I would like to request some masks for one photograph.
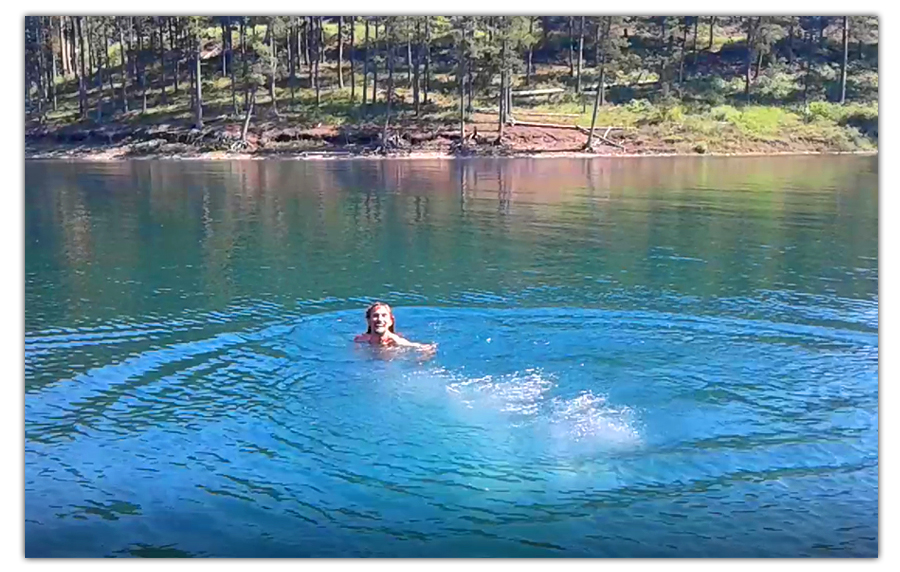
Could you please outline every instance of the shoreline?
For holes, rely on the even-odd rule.
[[[105,147],[88,149],[59,146],[46,150],[30,150],[25,147],[24,161],[60,160],[82,162],[114,162],[135,160],[176,161],[242,161],[249,160],[320,161],[376,160],[449,160],[483,158],[506,159],[577,159],[698,158],[822,156],[878,156],[879,150],[833,151],[829,150],[817,151],[802,150],[784,151],[711,152],[702,154],[682,152],[646,152],[640,153],[568,151],[556,150],[541,151],[531,150],[514,150],[498,153],[474,149],[459,154],[448,150],[415,150],[404,152],[380,153],[370,149],[362,150],[304,150],[269,152],[195,151],[169,152],[150,152],[132,156],[129,148],[117,147]]]

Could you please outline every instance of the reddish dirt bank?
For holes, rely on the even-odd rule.
[[[458,125],[404,124],[392,129],[386,146],[381,139],[381,126],[370,124],[351,126],[318,126],[307,128],[265,124],[249,130],[246,143],[240,141],[240,126],[238,122],[218,121],[201,130],[181,125],[166,124],[146,126],[112,124],[94,127],[29,127],[25,134],[25,158],[70,158],[104,160],[136,158],[184,158],[225,159],[229,158],[383,156],[572,156],[721,155],[795,154],[836,152],[824,146],[797,141],[787,145],[782,142],[744,142],[739,145],[708,151],[666,141],[645,130],[635,129],[616,133],[610,137],[616,145],[596,141],[592,152],[585,152],[586,135],[579,130],[517,125],[505,126],[503,141],[498,145],[496,120],[477,114],[467,126],[466,144],[461,146]]]

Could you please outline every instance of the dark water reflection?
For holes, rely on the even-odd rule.
[[[877,157],[406,161],[25,163],[25,496],[26,554],[39,556],[877,556],[878,384]],[[347,342],[362,326],[361,309],[374,298],[394,304],[402,332],[440,345],[438,356],[378,355]]]

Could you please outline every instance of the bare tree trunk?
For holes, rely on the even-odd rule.
[[[377,82],[378,78],[377,71],[377,54],[373,58],[371,64],[372,69],[373,81],[373,88],[372,92],[371,103],[374,104],[377,102]],[[377,19],[374,23],[374,37],[377,53],[378,21],[377,23]]]
[[[228,60],[229,58],[229,63],[231,96],[232,98],[232,109],[234,116],[239,116],[239,109],[237,103],[237,92],[236,75],[234,59],[233,38],[233,25],[232,18],[229,16],[228,23],[229,51]]]
[[[465,55],[461,49],[459,58],[457,75],[459,94],[459,111],[460,133],[460,142],[461,146],[465,146],[465,90],[464,84],[466,75],[465,70]]]
[[[87,38],[86,46],[88,63],[87,71],[88,77],[93,78],[95,68],[94,64],[93,35],[93,29],[91,17],[86,16],[83,22],[83,24],[86,29],[85,34]]]
[[[411,35],[408,20],[406,24],[407,40],[407,86],[412,87],[412,48]]]
[[[203,128],[202,89],[201,60],[201,40],[199,26],[195,33],[194,41],[195,79],[196,96],[195,97],[195,126],[198,130]]]
[[[162,17],[157,17],[158,29],[159,56],[160,58],[160,77],[161,105],[165,106],[169,103],[167,101],[166,82],[166,52],[164,43],[163,24]]]
[[[583,57],[584,39],[585,17],[581,15],[580,21],[579,38],[579,42],[577,64],[576,91],[577,93],[581,93],[582,89],[582,73]]]
[[[387,105],[384,126],[382,136],[382,143],[387,149],[388,141],[388,132],[390,123],[394,84],[394,60],[393,55],[394,47],[392,39],[393,18],[387,16],[385,24],[386,48],[386,53],[388,72]]]
[[[803,97],[804,105],[808,104],[808,94],[810,81],[811,67],[813,56],[813,47],[812,32],[810,31],[806,39],[807,45],[807,57],[805,61],[806,68],[804,76],[804,84]]]
[[[254,86],[251,92],[246,110],[241,133],[241,141],[247,142],[247,134],[256,98],[257,88],[256,84],[254,82]]]
[[[220,55],[221,61],[221,67],[222,77],[224,78],[228,77],[227,66],[227,59],[226,59],[228,39],[228,35],[225,20],[220,20],[221,46],[221,51]]]
[[[315,18],[311,16],[307,20],[305,24],[305,39],[306,43],[305,47],[307,55],[307,60],[309,84],[312,89],[316,88],[314,74],[314,64],[313,59],[316,57],[314,51],[315,47],[314,26]]]
[[[310,67],[309,68],[311,71],[310,50],[310,35],[311,17],[309,18],[304,18],[301,31],[303,38],[303,48],[301,52],[303,59],[303,63]]]
[[[793,43],[794,37],[794,27],[795,29],[794,17],[790,17],[790,22],[788,34],[787,39],[787,60],[788,64],[792,64],[794,57]]]
[[[128,113],[129,109],[128,107],[127,84],[128,80],[127,65],[127,52],[125,48],[124,35],[121,22],[120,17],[116,17],[116,27],[118,32],[120,48],[120,70],[121,86],[122,108],[124,113]]]
[[[62,71],[63,77],[67,77],[70,73],[68,47],[68,44],[65,31],[66,29],[65,16],[58,16],[56,21],[57,23],[57,31],[59,38],[59,42],[61,55]]]
[[[58,72],[55,53],[53,49],[53,36],[58,35],[56,26],[53,26],[54,22],[58,23],[58,19],[55,20],[51,15],[50,20],[51,27],[50,34],[50,51],[52,71],[52,80],[50,85],[52,109],[56,111],[58,106],[56,84]]]
[[[714,28],[717,20],[717,16],[712,16],[710,22],[710,29],[709,42],[708,46],[707,51],[711,52],[712,50],[714,39]]]
[[[599,80],[595,97],[591,126],[585,148],[588,150],[592,149],[595,126],[599,106],[603,105],[604,100],[606,50],[603,50],[599,64],[600,68]],[[604,43],[608,36],[611,25],[610,17],[606,17],[605,26],[602,20],[598,22],[598,41]],[[602,42],[601,41],[601,27],[602,29]]]
[[[681,43],[681,48],[679,68],[679,81],[678,79],[679,86],[683,83],[684,73],[685,54],[686,48],[686,44],[688,29],[686,18],[682,20],[683,30],[683,35]]]
[[[146,54],[144,53],[143,40],[143,21],[141,21],[141,25],[138,30],[137,36],[138,46],[137,64],[139,68],[139,81],[141,89],[142,105],[142,114],[147,113],[147,92],[146,85],[147,81],[146,72]]]
[[[288,31],[288,36],[286,44],[287,48],[287,55],[289,67],[290,100],[290,107],[293,108],[295,104],[295,65],[292,47],[294,43],[295,26],[294,25],[294,17],[291,15]]]
[[[764,53],[760,50],[758,53],[758,55],[754,72],[753,79],[754,81],[758,78],[761,68],[764,56]]]
[[[696,66],[697,60],[698,29],[699,21],[699,17],[694,15],[693,19],[694,26],[692,48],[692,65]]]
[[[413,94],[414,112],[416,117],[419,117],[420,109],[420,73],[421,45],[419,41],[421,37],[420,21],[417,19],[415,23],[416,48],[414,54],[414,60],[413,64],[414,68],[413,83],[412,82]]]
[[[315,48],[314,75],[315,103],[317,108],[321,105],[320,91],[320,83],[319,68],[324,50],[324,45],[322,41],[323,37],[322,29],[322,17],[314,17],[315,25]]]
[[[508,80],[507,57],[508,44],[507,40],[508,34],[504,28],[500,60],[501,71],[499,101],[499,115],[497,145],[501,144],[502,142],[506,120],[508,100],[506,90]]]
[[[845,15],[842,20],[842,38],[843,50],[840,81],[840,104],[845,104],[846,100],[846,89],[847,71],[849,42],[849,18]]]
[[[76,78],[80,75],[79,68],[80,70],[79,63],[78,36],[76,28],[77,27],[76,22],[77,17],[69,17],[69,31],[68,35],[69,39],[69,47],[70,63],[69,61],[70,72],[75,74]]]
[[[751,79],[751,67],[753,52],[753,43],[755,39],[753,17],[751,16],[747,18],[747,44],[745,56],[745,88],[744,93],[746,98],[749,100],[749,94]]]
[[[533,61],[534,43],[532,37],[534,33],[535,16],[529,16],[529,39],[526,70],[526,86],[531,86],[531,79],[533,72]]]
[[[370,31],[369,24],[370,26],[369,18],[365,16],[364,25],[365,23],[364,50],[363,72],[362,101],[362,105],[366,107],[367,103],[369,61],[370,55]]]
[[[351,98],[351,102],[355,102],[355,63],[354,59],[355,53],[355,16],[350,16],[350,41],[348,58],[350,67],[350,78]]]
[[[180,62],[181,56],[179,47],[177,44],[176,19],[170,16],[168,19],[169,43],[174,56],[173,69],[173,94],[177,95],[179,92],[179,86]]]
[[[270,75],[269,92],[271,103],[271,111],[277,118],[279,115],[277,104],[276,86],[277,72],[277,47],[276,38],[274,17],[271,17],[267,29],[267,34],[269,41],[270,67]]]
[[[343,16],[338,16],[338,33],[337,37],[338,51],[338,66],[337,70],[338,80],[338,85],[339,89],[344,89],[343,70]]]
[[[423,101],[423,105],[428,105],[428,96],[430,88],[430,16],[425,16],[425,54],[424,68]]]
[[[574,32],[573,17],[567,17],[568,41],[568,61],[570,76],[574,78],[575,74],[574,61]]]
[[[75,19],[75,23],[77,30],[79,45],[80,73],[76,73],[78,82],[79,96],[79,115],[81,119],[87,118],[87,97],[85,89],[85,53],[84,38],[82,22],[82,17],[78,15]]]
[[[248,60],[246,52],[246,46],[247,42],[246,35],[246,22],[244,17],[241,17],[240,24],[239,23],[240,30],[239,34],[240,38],[241,48],[240,52],[241,56],[242,74],[244,85],[243,105],[245,110],[249,104],[250,96],[248,82]]]

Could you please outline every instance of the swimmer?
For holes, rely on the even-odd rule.
[[[376,345],[387,346],[410,347],[422,350],[435,351],[436,344],[424,344],[412,342],[395,333],[395,321],[389,305],[378,302],[371,305],[366,311],[366,317],[368,325],[367,333],[357,335],[353,341]]]

